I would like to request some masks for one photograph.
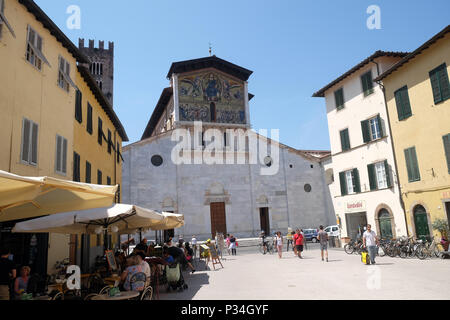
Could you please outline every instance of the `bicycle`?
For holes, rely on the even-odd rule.
[[[419,259],[423,260],[429,257],[430,258],[436,258],[440,257],[441,250],[440,249],[435,239],[431,242],[431,243],[427,241],[423,244],[421,245],[420,250],[418,255]]]
[[[260,252],[263,254],[270,253],[268,254],[273,254],[273,245],[272,245],[270,240],[263,242],[258,245],[259,251]]]

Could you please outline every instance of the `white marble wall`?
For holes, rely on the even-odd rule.
[[[288,227],[317,227],[321,224],[334,224],[335,217],[328,188],[325,183],[323,168],[319,162],[309,160],[287,148],[280,149],[280,167],[278,173],[272,176],[260,176],[260,165],[174,165],[171,160],[171,153],[175,142],[170,141],[170,132],[154,138],[139,142],[124,148],[123,155],[125,162],[123,166],[123,202],[159,210],[174,211],[185,215],[185,226],[175,231],[176,235],[181,233],[185,238],[195,234],[200,239],[211,238],[210,202],[226,202],[226,220],[228,232],[240,237],[258,236],[260,229],[259,207],[269,207],[271,232],[279,230],[285,233]],[[162,155],[164,162],[162,166],[156,167],[151,164],[152,155]],[[304,191],[304,186],[307,182],[312,186],[312,191],[308,193]]]

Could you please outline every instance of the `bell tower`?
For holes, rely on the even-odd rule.
[[[104,46],[104,41],[99,41],[98,47],[95,47],[94,40],[89,40],[89,46],[85,47],[84,39],[79,39],[79,48],[81,52],[89,58],[90,62],[89,70],[94,79],[96,80],[97,84],[113,107],[113,96],[114,64],[114,42],[109,42],[106,50]]]

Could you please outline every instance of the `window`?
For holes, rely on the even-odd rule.
[[[154,155],[153,157],[152,155],[151,161],[152,165],[156,167],[158,167],[162,165],[163,163],[163,158],[159,155]]]
[[[91,165],[87,160],[86,163],[86,174],[85,179],[86,183],[91,183]]]
[[[394,94],[397,108],[398,118],[399,120],[403,120],[408,118],[412,115],[410,103],[407,86],[405,86],[394,92]]]
[[[336,107],[337,110],[340,110],[344,108],[344,101],[343,92],[343,88],[341,88],[334,92]]]
[[[93,131],[92,113],[93,111],[92,107],[88,102],[87,107],[87,124],[86,128],[88,133],[92,135]]]
[[[63,89],[68,92],[71,85],[72,86],[76,89],[76,85],[75,85],[70,77],[70,64],[64,58],[60,56],[59,59],[59,64],[58,83],[59,87]]]
[[[80,182],[81,181],[80,176],[80,155],[75,152],[74,151],[74,156],[73,173],[73,181],[78,182]]]
[[[362,130],[364,144],[365,143],[379,139],[383,136],[383,132],[381,123],[381,119],[379,115],[375,117],[361,122],[361,126]]]
[[[450,173],[450,134],[448,134],[444,136],[443,137],[444,148],[445,152],[448,169],[448,173]],[[450,215],[450,212],[449,213]]]
[[[215,103],[211,103],[210,106],[211,122],[216,122],[216,107]]]
[[[349,133],[348,129],[347,129],[340,131],[341,144],[342,150],[343,151],[349,150],[351,148],[349,138]]]
[[[80,90],[78,90],[76,91],[75,108],[75,119],[80,123],[82,123],[82,94]]]
[[[26,58],[28,62],[29,62],[39,70],[43,69],[42,68],[42,63],[45,63],[50,66],[48,61],[42,53],[43,41],[42,37],[33,29],[28,25],[27,46]]]
[[[420,175],[417,158],[415,147],[410,147],[412,148],[405,149],[404,151],[407,169],[408,177],[409,182],[420,181]]]
[[[24,118],[23,121],[22,135],[21,158],[22,162],[32,165],[37,165],[37,159],[38,137],[38,125],[32,121]]]
[[[364,96],[367,96],[373,93],[374,92],[373,87],[372,72],[370,71],[361,76],[362,88],[363,88]]]
[[[102,121],[100,117],[98,119],[98,141],[99,145],[102,145],[103,137],[104,133],[103,135],[102,126]]]
[[[442,102],[450,98],[450,86],[449,81],[446,64],[444,63],[433,70],[429,72],[433,95],[435,105],[436,104]]]
[[[97,173],[97,184],[102,185],[102,171],[98,170]]]
[[[112,139],[111,132],[108,128],[108,153],[111,154],[112,148],[112,142],[111,137]]]
[[[57,135],[56,138],[56,152],[55,171],[56,173],[62,175],[66,175],[67,171],[67,139],[66,139],[61,136]]]
[[[371,191],[380,189],[389,188],[392,186],[390,178],[389,169],[388,163],[386,159],[385,161],[372,164],[368,164],[368,170],[370,189]]]
[[[350,170],[342,172],[339,175],[340,178],[341,194],[344,195],[352,194],[361,192],[360,184],[359,173],[358,169],[352,169],[354,170]]]
[[[111,185],[111,179],[108,175],[107,180],[107,185]]]
[[[121,154],[120,151],[120,146],[119,142],[117,142],[116,149],[117,159],[117,163],[120,163]]]
[[[2,36],[2,33],[3,25],[5,25],[13,36],[15,39],[15,34],[13,30],[4,13],[5,3],[5,1],[4,0],[0,0],[0,40]]]

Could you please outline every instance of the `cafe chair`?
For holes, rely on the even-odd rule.
[[[147,285],[147,278],[145,274],[145,273],[140,272],[142,273],[137,273],[132,276],[130,280],[130,286],[134,291],[136,287],[137,288],[143,288],[142,290],[138,290],[140,291],[140,295],[138,296],[137,300],[151,300],[153,295],[153,288],[149,285]]]
[[[84,298],[85,301],[89,301],[93,299],[93,298],[98,296],[98,294],[93,293],[88,295]]]

